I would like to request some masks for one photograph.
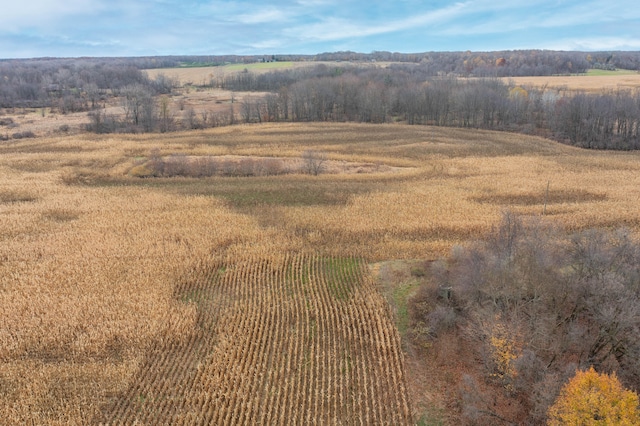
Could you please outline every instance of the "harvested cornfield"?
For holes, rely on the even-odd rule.
[[[175,288],[175,298],[182,303],[196,306],[197,319],[192,333],[177,340],[175,335],[159,338],[152,347],[142,367],[127,391],[105,408],[99,421],[109,424],[364,424],[410,424],[411,420],[398,335],[390,316],[388,306],[377,291],[364,262],[357,258],[325,256],[314,254],[287,254],[280,256],[221,262],[202,262]]]
[[[395,320],[405,334],[409,323],[406,305],[415,285],[413,273],[380,272],[386,284],[371,281],[363,265],[406,259],[436,259],[490,231],[505,209],[529,217],[539,216],[572,232],[592,228],[625,226],[640,236],[640,158],[637,152],[603,152],[582,150],[533,137],[494,132],[391,124],[271,123],[156,135],[70,135],[0,143],[0,424],[36,425],[252,423],[399,424],[425,419],[435,405],[443,424],[458,424],[459,406],[445,406],[438,394],[459,377],[460,348],[454,345],[442,356],[448,368],[421,367],[427,358],[400,345],[389,322]],[[279,173],[137,176],[132,170],[160,159],[243,159],[258,164],[264,160],[299,161],[307,150],[325,155],[327,168],[321,174]],[[383,291],[391,305],[380,300]]]

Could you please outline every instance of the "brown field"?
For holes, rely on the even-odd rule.
[[[180,68],[163,68],[144,70],[150,78],[154,79],[159,75],[163,75],[169,78],[176,79],[182,86],[187,85],[204,86],[209,85],[212,80],[214,81],[227,75],[237,73],[247,69],[254,73],[267,72],[278,69],[289,69],[295,67],[306,66],[313,63],[297,62],[288,62],[276,67],[265,66],[260,68],[256,66],[261,64],[248,64],[244,65],[240,64],[221,66],[190,67]],[[274,65],[279,63],[273,63]]]
[[[330,124],[264,124],[159,135],[63,135],[2,142],[0,152],[0,416],[11,424],[353,424],[409,424],[440,403],[437,371],[423,377],[424,365],[402,350],[401,333],[407,321],[401,305],[412,289],[382,287],[375,278],[390,268],[378,262],[400,259],[435,259],[493,228],[505,208],[529,216],[542,216],[571,230],[626,226],[640,233],[640,153],[587,151],[528,136],[482,131],[398,125]],[[308,148],[325,153],[332,164],[375,164],[361,173],[327,173],[315,176],[292,173],[269,176],[188,178],[138,178],[129,172],[154,155],[277,157],[297,160]]]
[[[640,88],[640,72],[633,74],[592,75],[551,76],[529,77],[511,77],[502,79],[506,82],[512,82],[517,85],[522,86],[526,86],[545,87],[549,89],[591,92],[596,92],[622,90],[632,90]]]
[[[358,65],[358,63],[329,61],[311,61],[309,62],[279,62],[265,63],[235,64],[219,66],[182,68],[170,68],[152,69],[146,70],[147,75],[153,79],[162,74],[170,78],[174,78],[182,85],[191,85],[200,86],[209,85],[210,82],[223,78],[228,75],[243,72],[245,69],[253,73],[263,73],[280,70],[316,66],[322,64],[328,66],[339,66],[343,67],[352,64]],[[374,66],[386,66],[388,63],[383,62],[375,63],[366,62],[359,65]]]

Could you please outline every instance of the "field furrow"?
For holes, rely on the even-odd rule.
[[[176,285],[175,295],[176,303],[195,304],[197,312],[195,323],[190,327],[175,323],[172,328],[188,330],[182,338],[159,338],[151,349],[129,389],[104,408],[101,422],[108,424],[287,424],[411,424],[402,370],[398,336],[385,303],[366,274],[364,264],[357,259],[316,255],[292,254],[273,259],[257,258],[235,262],[212,262],[192,269],[186,279]]]

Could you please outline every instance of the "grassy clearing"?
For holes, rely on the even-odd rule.
[[[510,81],[517,85],[524,86],[534,86],[563,91],[573,91],[596,92],[616,90],[634,90],[640,88],[640,73],[623,71],[590,70],[586,75],[556,76],[526,77],[515,77],[505,78],[505,81]]]
[[[233,64],[225,65],[222,69],[223,71],[232,72],[242,71],[247,70],[247,71],[264,70],[271,70],[278,69],[289,68],[293,67],[294,62],[287,61],[282,62],[266,62],[246,64]]]
[[[618,69],[613,71],[609,70],[594,69],[590,69],[586,71],[586,76],[612,76],[637,75],[639,71],[632,70]]]
[[[370,268],[373,275],[392,309],[395,322],[403,342],[403,346],[405,350],[409,349],[409,344],[411,337],[407,334],[410,330],[409,301],[415,294],[421,285],[423,285],[428,278],[432,262],[421,260],[389,260],[372,264]]]
[[[247,71],[254,73],[268,72],[274,70],[284,69],[301,66],[306,66],[307,63],[281,62],[267,62],[265,63],[237,64],[231,64],[212,66],[195,66],[174,68],[152,69],[146,71],[150,78],[155,78],[161,74],[178,80],[181,85],[208,85],[211,80],[227,75]]]

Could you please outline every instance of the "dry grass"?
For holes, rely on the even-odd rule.
[[[9,126],[4,126],[0,127],[0,136],[12,137],[14,133],[33,132],[36,136],[53,135],[62,135],[77,134],[79,130],[84,129],[89,122],[89,118],[86,112],[72,113],[62,115],[54,112],[49,108],[15,108],[0,110],[0,115],[9,118],[14,122]]]
[[[270,280],[284,270],[271,265],[282,253],[308,253],[307,257],[296,257],[295,265],[318,265],[317,252],[337,259],[354,258],[367,262],[398,258],[435,258],[448,253],[454,245],[479,236],[496,224],[503,209],[509,208],[526,215],[542,215],[545,199],[547,217],[572,229],[625,225],[640,231],[640,154],[585,151],[537,138],[502,133],[397,125],[325,124],[270,124],[232,127],[162,135],[81,135],[23,140],[0,146],[0,405],[0,415],[16,424],[87,424],[99,418],[130,419],[116,402],[144,384],[139,372],[153,365],[151,356],[174,356],[169,348],[183,347],[201,332],[202,309],[176,295],[180,284],[207,285],[187,278],[205,264],[236,268],[234,298],[221,300],[228,311],[223,324],[235,324],[255,307],[267,317],[277,314],[266,307],[284,300],[275,295],[269,302],[251,299],[259,292],[239,284],[246,281],[265,288],[285,283]],[[391,173],[382,167],[369,173],[235,177],[139,179],[127,173],[158,150],[159,154],[265,156],[297,159],[309,148],[326,154],[331,161],[376,164],[407,168]],[[219,324],[215,332],[217,349],[198,361],[199,368],[218,372],[220,348],[229,344],[228,352],[251,350],[256,360],[269,354],[234,336],[232,329]],[[343,410],[312,395],[304,407],[325,412],[328,422],[363,410],[374,420],[397,415],[362,400]],[[253,372],[240,365],[236,375],[217,376],[226,387],[238,380],[250,388],[255,401],[277,400],[293,412],[293,396],[281,401],[264,386],[244,382]],[[318,321],[329,321],[338,305],[318,305],[304,293],[295,293],[292,315],[303,312],[304,299],[318,310]],[[340,376],[341,364],[325,365],[318,349],[311,364],[327,380]],[[357,358],[360,367],[336,389],[350,382],[357,387],[369,380],[357,373],[388,352],[381,351],[372,359]],[[302,382],[312,393],[335,385],[328,382],[305,382],[306,376],[291,376],[287,390]],[[199,402],[213,398],[211,383],[198,382]],[[338,321],[332,327],[336,343],[351,329]],[[364,299],[379,297],[369,284],[358,284]],[[307,317],[291,324],[307,331],[311,323]],[[387,327],[388,315],[383,314],[372,327]],[[379,380],[403,380],[390,372]],[[357,302],[348,312],[367,312]],[[390,364],[402,369],[400,359],[389,358]],[[354,341],[367,341],[373,335],[364,333]],[[315,284],[308,291],[331,292]],[[175,386],[196,386],[176,379]],[[356,282],[368,283],[366,273]],[[342,346],[321,346],[331,351]],[[292,338],[285,345],[298,345]]]
[[[197,67],[173,68],[150,69],[145,71],[150,79],[155,79],[159,74],[176,80],[183,86],[189,85],[202,86],[207,86],[213,81],[215,82],[224,76],[241,72],[245,69],[249,70],[253,73],[257,73],[268,72],[279,69],[287,69],[302,66],[306,66],[314,63],[292,62],[284,63],[271,63],[263,65],[274,65],[271,67],[266,66],[260,67],[255,66],[264,64],[250,64],[242,65],[238,64],[219,66]]]
[[[612,73],[611,75],[587,75],[553,76],[517,77],[504,78],[505,82],[511,81],[517,85],[524,86],[546,87],[549,89],[592,92],[608,91],[622,89],[636,89],[640,88],[640,73],[620,74],[616,74]]]

